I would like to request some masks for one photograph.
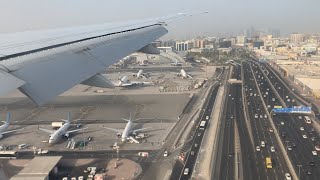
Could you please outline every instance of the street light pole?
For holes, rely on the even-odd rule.
[[[299,169],[299,180],[300,180],[300,168],[303,166],[300,164],[297,165]]]

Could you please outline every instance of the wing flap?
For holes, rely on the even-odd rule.
[[[4,95],[18,88],[24,84],[26,83],[22,80],[0,69],[0,82],[1,86],[0,91],[0,95]]]
[[[39,105],[41,105],[51,100],[58,95],[78,84],[105,70],[107,66],[109,66],[124,57],[138,50],[167,33],[167,30],[161,26],[156,26],[142,29],[124,34],[118,34],[113,36],[101,38],[78,44],[74,46],[66,47],[54,54],[45,54],[42,56],[39,55],[33,60],[35,63],[25,64],[15,71],[14,70],[11,74],[25,81],[26,83],[18,89]]]

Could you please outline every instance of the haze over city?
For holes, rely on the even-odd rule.
[[[113,0],[104,1],[100,0],[57,0],[53,1],[31,0],[25,1],[11,0],[1,2],[1,7],[5,7],[0,12],[1,26],[0,33],[7,32],[66,27],[101,23],[154,17],[173,14],[180,12],[199,12],[208,11],[210,14],[197,16],[179,21],[175,27],[169,27],[170,33],[163,38],[188,38],[199,35],[209,36],[213,36],[219,33],[233,33],[238,34],[247,28],[254,27],[258,29],[280,29],[281,35],[285,35],[295,32],[320,32],[320,26],[318,22],[318,8],[320,5],[320,1],[314,0],[301,1],[299,0],[272,0],[266,1],[248,0],[244,1],[234,0],[179,0],[175,1],[167,0],[158,1],[140,0],[127,0],[123,1]]]

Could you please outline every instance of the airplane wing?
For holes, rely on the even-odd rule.
[[[0,91],[0,96],[16,88],[33,100],[36,104],[41,105],[46,103],[65,91],[80,83],[95,85],[101,87],[112,87],[113,85],[103,79],[99,73],[104,71],[109,66],[124,57],[143,48],[168,32],[165,26],[167,22],[189,15],[180,13],[176,15],[131,22],[123,23],[104,24],[91,26],[57,29],[45,31],[30,31],[18,33],[0,34],[0,82],[1,86]]]
[[[136,129],[130,131],[130,133],[136,132],[134,133],[147,129],[151,128],[149,127],[146,128]]]
[[[102,127],[104,128],[118,133],[122,133],[124,131],[121,129],[117,129],[106,127]]]
[[[52,134],[56,131],[52,130],[49,130],[41,128],[38,129],[48,133]]]
[[[17,129],[3,132],[2,131],[1,135],[14,132],[19,131],[25,129],[23,128],[19,129]]]
[[[67,131],[66,134],[68,134],[72,133],[83,130],[88,129],[87,127],[85,128],[78,129]]]

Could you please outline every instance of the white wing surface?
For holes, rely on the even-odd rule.
[[[104,72],[107,67],[126,56],[141,49],[168,32],[164,27],[165,23],[172,20],[188,15],[186,14],[180,14],[172,16],[122,23],[106,24],[74,28],[54,29],[55,30],[26,32],[7,34],[0,34],[0,84],[5,84],[0,86],[0,96],[16,88],[17,88],[39,105],[46,103],[65,91],[80,83],[91,84],[95,84],[100,72]],[[99,85],[112,87],[111,82],[101,83],[102,79],[99,77]]]

